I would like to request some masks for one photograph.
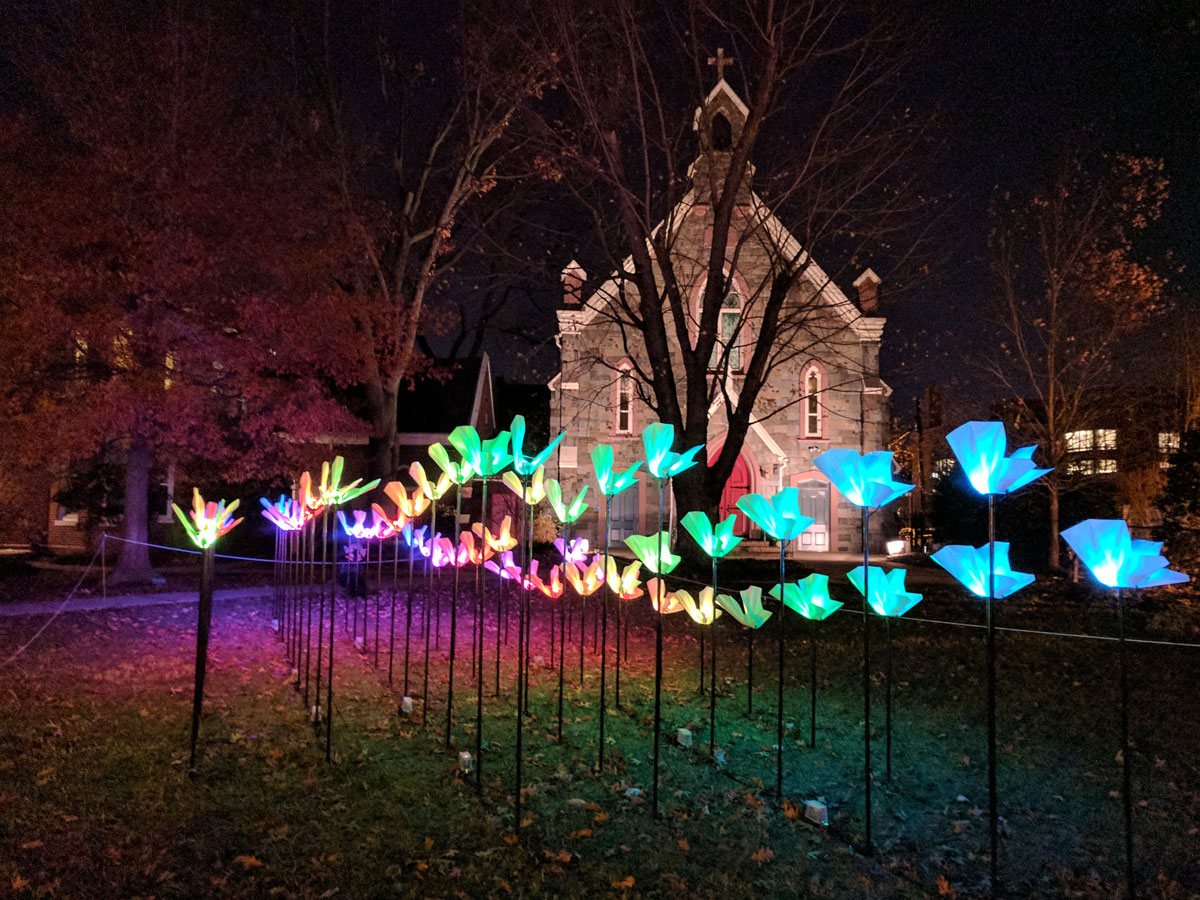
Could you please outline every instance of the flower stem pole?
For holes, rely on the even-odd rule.
[[[332,763],[333,682],[334,660],[336,593],[337,595],[337,580],[336,575],[330,581],[330,605],[328,673],[326,687],[326,707],[324,712],[326,728],[326,761]],[[336,528],[331,530],[329,537],[333,546],[331,554],[332,559],[336,562]],[[336,504],[326,513],[325,526],[328,531],[329,518],[336,514]]]
[[[433,549],[431,544],[431,551],[425,565],[427,578],[427,604],[432,602],[434,607],[433,624],[434,649],[440,649],[440,621],[441,601],[440,592],[435,592],[434,582],[437,581],[440,589],[440,575],[432,564],[432,557]],[[431,529],[431,542],[437,537],[436,521],[437,517],[437,500],[432,500]]]
[[[1125,867],[1127,894],[1131,898],[1135,895],[1134,880],[1133,847],[1132,763],[1129,736],[1129,694],[1127,660],[1124,621],[1124,601],[1121,588],[1116,588],[1118,619],[1119,647],[1119,671],[1121,702],[1121,714],[1120,718],[1122,749],[1124,831],[1125,843]]]
[[[711,661],[710,666],[710,738],[709,743],[710,755],[715,759],[716,682],[717,662],[716,611],[716,599],[718,587],[718,557],[712,556],[712,581],[714,606],[713,611],[713,620],[709,627],[713,630],[710,640]]]
[[[522,562],[519,599],[518,629],[517,692],[517,711],[515,749],[514,831],[519,836],[522,825],[522,777],[524,716],[527,690],[525,660],[528,651],[526,635],[527,599],[526,576],[529,566],[529,554],[524,552]],[[524,504],[522,543],[532,530],[532,510],[528,504]],[[525,478],[518,473],[521,489],[521,500],[526,497]]]
[[[604,767],[607,684],[606,674],[607,666],[607,614],[610,590],[607,583],[607,577],[610,555],[610,541],[611,533],[609,516],[610,508],[610,498],[606,495],[604,547],[603,562],[604,583],[603,588],[598,594],[601,605],[601,660],[599,706],[599,738],[597,771],[602,772]]]
[[[409,546],[408,573],[406,595],[406,613],[404,659],[404,696],[410,696],[409,676],[410,672],[410,636],[412,624],[412,605],[414,568],[416,547],[415,546],[416,539],[415,530],[411,534],[413,541]]]
[[[373,665],[377,670],[379,666],[381,605],[383,589],[383,541],[379,540],[377,548],[377,561],[375,607],[374,611],[375,615],[374,656]],[[390,683],[390,666],[389,668],[389,685]]]
[[[319,594],[317,656],[315,679],[315,701],[309,709],[315,729],[319,722],[321,683],[324,655],[324,632],[325,590],[328,583],[331,587],[330,596],[330,627],[332,632],[334,624],[333,612],[337,581],[336,572],[336,537],[330,535],[329,522],[333,512],[327,509],[322,521],[322,573],[321,590]],[[312,609],[309,603],[308,643],[310,643],[309,656],[311,656]],[[332,554],[332,578],[330,578],[330,551],[331,541],[334,545]],[[307,679],[308,662],[306,659],[306,685]],[[308,695],[306,687],[306,705]]]
[[[495,689],[494,696],[500,698],[500,671],[502,646],[501,645],[502,637],[501,633],[502,619],[506,619],[506,581],[505,577],[499,577],[499,589],[497,611],[496,634],[495,679]]]
[[[214,548],[210,546],[203,550],[198,613],[196,653],[189,761],[189,770],[195,770],[196,751],[203,702],[208,646],[210,633],[213,597],[213,586]]]
[[[664,575],[658,576],[660,595],[657,603],[656,616],[654,711],[652,795],[652,812],[655,819],[660,815],[659,801],[658,797],[661,719],[661,688],[663,664],[663,655],[662,606],[664,601],[665,587]],[[667,479],[659,478],[658,482],[659,492],[657,541],[658,545],[658,568],[662,570],[665,488]]]
[[[890,617],[884,617],[885,647],[885,778],[890,781],[892,776],[892,663],[890,629]]]
[[[614,688],[614,700],[615,708],[620,710],[620,698],[622,647],[623,602],[618,595],[616,601],[617,620],[616,625]],[[605,573],[607,585],[608,559],[610,548],[611,524],[611,495],[605,494]],[[611,586],[607,591],[612,592]]]
[[[450,611],[450,627],[447,695],[446,726],[444,743],[446,751],[450,751],[453,715],[454,671],[457,637],[457,611],[460,593],[460,572],[459,559],[461,508],[462,495],[461,484],[456,484],[456,499],[455,516],[453,529],[455,537],[453,548],[454,557],[452,561],[454,573]]]
[[[817,637],[816,620],[809,619],[810,637],[810,748],[815,749],[816,743],[817,697]]]
[[[480,563],[476,569],[475,589],[476,601],[477,647],[473,647],[473,655],[476,660],[475,670],[476,674],[477,692],[475,742],[475,785],[477,794],[482,792],[482,733],[483,729],[484,661],[484,610],[481,580],[483,568],[482,562],[487,550],[486,538],[488,531],[488,478],[483,476],[481,499],[481,540],[483,544],[480,550]]]
[[[863,595],[864,599],[863,620],[863,689],[864,711],[864,781],[865,803],[865,841],[864,850],[867,855],[873,855],[871,782],[870,687],[870,618],[869,567],[870,563],[869,544],[869,507],[864,506],[862,513],[862,537],[864,561]]]
[[[777,770],[776,801],[778,805],[782,805],[783,793],[783,748],[784,726],[784,683],[785,661],[785,625],[784,606],[782,599],[784,590],[787,542],[780,538],[779,581],[781,598],[777,640],[778,648],[777,728]]]
[[[989,542],[988,581],[988,592],[985,605],[986,617],[988,765],[989,831],[991,891],[994,897],[999,889],[998,859],[999,855],[998,806],[996,759],[996,716],[995,637],[993,603],[995,592],[995,512],[994,495],[988,493],[988,538]]]
[[[393,541],[392,585],[390,595],[388,666],[388,683],[390,688],[393,683],[393,675],[394,657],[396,601],[398,589],[398,572],[400,541],[400,532],[396,531]]]

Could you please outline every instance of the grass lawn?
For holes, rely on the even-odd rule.
[[[216,607],[199,771],[186,774],[196,607],[187,605],[62,616],[13,664],[0,672],[0,889],[21,896],[363,896],[646,895],[892,897],[982,894],[986,887],[987,806],[982,632],[909,622],[892,625],[894,731],[893,778],[884,775],[882,626],[875,633],[875,856],[862,857],[861,618],[845,610],[820,625],[817,747],[809,747],[807,628],[789,620],[785,805],[774,806],[776,635],[772,621],[757,636],[755,715],[746,715],[745,634],[721,620],[717,742],[724,764],[708,757],[707,699],[697,696],[697,630],[678,615],[667,620],[660,821],[649,815],[653,634],[647,609],[640,606],[622,686],[623,711],[609,716],[606,771],[595,775],[599,677],[589,631],[581,690],[577,643],[567,647],[564,741],[556,742],[558,675],[549,664],[548,601],[536,600],[532,709],[525,729],[527,822],[518,839],[512,825],[516,628],[504,653],[499,700],[494,694],[494,621],[488,620],[482,798],[456,772],[456,752],[444,748],[447,637],[432,657],[429,723],[396,715],[399,692],[342,631],[338,633],[333,766],[307,721],[265,598]],[[1114,644],[1004,633],[1000,639],[1000,797],[1005,833],[1000,867],[1010,896],[1118,896],[1123,868]],[[1195,709],[1200,650],[1142,647],[1133,650],[1137,878],[1146,896],[1185,897],[1200,893],[1200,734]],[[1000,604],[1001,624],[1112,634],[1112,610],[1102,597],[1049,587]],[[1189,594],[1148,597],[1131,619],[1139,634],[1182,636]],[[475,694],[469,676],[470,618],[462,616],[454,748],[474,749]],[[952,590],[934,588],[912,615],[981,622],[981,612]],[[2,619],[0,659],[28,638],[44,619]],[[815,796],[829,803],[830,826],[820,830],[798,817],[799,803]],[[669,741],[685,725],[696,735],[690,750]]]

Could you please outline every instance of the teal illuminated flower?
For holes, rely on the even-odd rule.
[[[492,438],[482,441],[475,427],[465,424],[454,429],[448,437],[449,443],[455,447],[474,472],[483,478],[490,478],[501,473],[514,460],[509,450],[511,434],[505,430]]]
[[[707,555],[717,560],[728,555],[743,539],[733,533],[736,515],[732,514],[714,526],[706,514],[700,511],[692,511],[680,518],[680,523],[688,532]]]
[[[324,506],[335,506],[347,503],[378,486],[380,479],[375,479],[366,484],[361,484],[360,478],[344,486],[340,484],[344,468],[344,458],[339,454],[331,464],[327,462],[322,462],[322,471],[319,489],[321,501]]]
[[[695,457],[704,445],[697,445],[681,453],[676,453],[671,450],[674,440],[674,426],[666,423],[652,423],[643,430],[643,442],[646,456],[647,468],[654,477],[660,479],[667,479],[675,477],[696,464]]]
[[[438,441],[428,447],[429,455],[453,484],[460,486],[470,481],[475,476],[475,470],[469,461],[465,458],[460,462],[456,462],[450,459],[446,448]]]
[[[189,518],[177,504],[172,504],[173,511],[183,525],[190,540],[200,549],[207,549],[215,545],[218,539],[226,534],[243,521],[241,518],[230,521],[233,512],[238,508],[240,501],[236,499],[226,507],[225,500],[205,503],[198,489],[194,487],[193,500],[193,507]]]
[[[740,591],[738,600],[726,594],[719,594],[716,599],[717,604],[733,618],[745,627],[756,629],[760,628],[771,616],[772,612],[764,608],[762,604],[762,587],[752,586]]]
[[[549,445],[539,453],[527,456],[523,447],[526,429],[525,418],[517,414],[510,425],[512,444],[513,467],[518,475],[524,477],[530,475],[547,461],[564,437],[566,432],[561,433],[551,441]]]
[[[1105,586],[1115,588],[1148,588],[1189,582],[1191,578],[1186,574],[1168,569],[1168,560],[1160,554],[1162,543],[1132,539],[1127,524],[1122,520],[1088,519],[1061,532],[1062,536],[1097,580]]]
[[[609,497],[617,495],[637,483],[636,472],[641,465],[640,459],[622,473],[617,474],[613,472],[614,451],[611,445],[602,444],[594,447],[591,455],[598,485],[602,494]]]
[[[906,569],[896,568],[886,572],[880,567],[871,566],[869,570],[869,585],[870,595],[867,599],[868,606],[878,615],[888,617],[899,617],[911,610],[922,598],[922,594],[906,591],[905,586]],[[864,566],[859,566],[848,573],[848,578],[861,594],[863,590]]]
[[[1003,423],[972,421],[963,424],[948,434],[946,438],[974,489],[984,495],[1009,493],[1050,472],[1049,468],[1038,468],[1032,458],[1037,446],[1027,446],[1014,451],[1010,457],[1006,457],[1006,435]]]
[[[827,575],[814,573],[794,583],[784,583],[783,590],[782,603],[804,618],[814,621],[823,621],[843,606],[842,602],[831,599],[828,587],[829,579]],[[769,592],[774,599],[780,600],[780,586],[776,585]]]
[[[914,485],[897,482],[892,477],[893,454],[889,451],[878,451],[862,454],[850,449],[829,449],[815,458],[814,463],[819,470],[827,476],[841,494],[858,507],[872,509],[882,507],[913,489]]]
[[[547,479],[545,483],[546,496],[559,521],[565,524],[576,522],[588,508],[585,498],[589,487],[585,484],[582,489],[569,504],[564,502],[561,486],[557,479]]]
[[[769,536],[777,541],[786,542],[794,539],[813,523],[813,519],[800,513],[799,490],[793,486],[777,492],[769,500],[761,494],[746,494],[739,498],[736,505]]]
[[[946,545],[932,555],[932,559],[949,572],[975,596],[987,598],[989,589],[989,545],[985,544],[977,548],[967,545]],[[994,599],[1003,599],[1035,581],[1032,574],[1013,571],[1009,561],[1010,546],[1008,542],[996,542],[994,546]]]
[[[644,536],[634,535],[627,538],[624,542],[649,572],[664,576],[674,570],[682,559],[670,552],[670,534],[665,531],[658,534]],[[660,560],[660,546],[662,555]]]

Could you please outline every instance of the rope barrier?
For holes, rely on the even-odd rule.
[[[1108,642],[1118,642],[1116,636],[1055,631],[1007,626],[996,626],[995,631],[1000,632],[1059,638]],[[904,616],[898,621],[963,628],[977,630],[985,630],[986,626],[982,624],[909,616]],[[1126,637],[1126,643],[1187,649],[1200,650],[1200,642],[1188,642],[1157,639]],[[199,555],[200,551],[152,543],[132,541],[108,534],[107,539],[191,555]],[[216,554],[216,558],[240,561],[276,564],[282,561],[269,558],[260,558],[221,554]],[[334,561],[329,562],[296,560],[281,560],[286,564],[298,564],[318,566],[345,564]],[[712,584],[688,578],[676,578],[674,580],[709,588]],[[842,607],[845,613],[862,616],[864,611]],[[87,570],[90,571],[95,561],[94,557]]]
[[[7,667],[28,649],[62,613],[93,568],[100,553],[98,549],[80,577],[59,606],[46,621],[25,643],[20,646],[7,658],[0,665],[0,669]]]

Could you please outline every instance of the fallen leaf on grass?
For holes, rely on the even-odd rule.
[[[751,856],[751,860],[758,863],[767,863],[775,857],[774,851],[766,847],[757,849]]]
[[[685,838],[679,838],[678,843],[679,849],[687,853],[690,849],[689,841]]]
[[[567,863],[572,859],[572,855],[568,850],[550,851],[544,851],[545,858],[549,861]]]
[[[622,879],[612,881],[611,884],[612,888],[618,890],[631,890],[635,884],[635,880],[634,876],[630,875]]]
[[[27,850],[39,848],[43,846],[43,842],[40,840],[32,840],[21,843],[21,849]]]
[[[240,855],[235,857],[234,862],[240,865],[245,869],[250,869],[262,867],[263,863],[253,855]]]

